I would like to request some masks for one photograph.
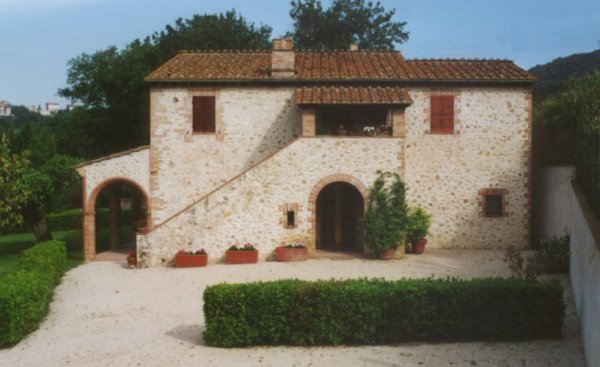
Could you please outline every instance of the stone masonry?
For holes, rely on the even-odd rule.
[[[305,240],[314,251],[314,215],[311,211],[311,193],[320,181],[327,177],[339,177],[365,191],[375,178],[377,169],[399,172],[407,184],[409,204],[421,206],[433,215],[429,246],[436,248],[492,248],[527,244],[529,233],[529,166],[531,98],[529,88],[472,88],[440,89],[420,87],[408,89],[413,102],[398,118],[402,130],[390,138],[310,137],[314,132],[310,128],[302,139],[302,112],[292,101],[293,90],[289,88],[152,88],[151,148],[84,166],[87,195],[96,190],[106,177],[127,177],[148,193],[152,214],[151,232],[138,234],[138,256],[144,266],[168,265],[179,249],[205,247],[211,255],[211,261],[217,261],[231,244],[250,242],[255,243],[264,259],[280,242],[295,239]],[[429,97],[434,94],[450,94],[455,96],[455,134],[436,134],[429,131]],[[192,134],[191,129],[191,96],[213,94],[216,98],[216,132],[212,134]],[[481,216],[481,190],[496,189],[505,192],[506,216],[491,218]],[[297,225],[290,229],[282,225],[281,206],[291,204],[299,208]]]
[[[474,248],[498,248],[512,245],[523,246],[528,244],[529,228],[529,152],[531,144],[530,95],[529,89],[467,88],[456,90],[415,89],[408,90],[414,102],[406,111],[406,168],[405,179],[408,189],[408,198],[411,205],[420,205],[432,214],[430,243],[431,247]],[[455,134],[432,134],[429,130],[429,96],[433,93],[455,94]],[[506,217],[481,217],[479,190],[488,188],[505,189],[506,193]]]
[[[301,138],[205,197],[147,234],[138,235],[138,254],[145,267],[169,264],[178,250],[204,248],[208,251],[211,262],[219,259],[230,245],[251,242],[259,249],[260,257],[265,259],[282,241],[301,240],[307,242],[310,252],[314,251],[314,214],[309,210],[311,193],[324,177],[335,175],[338,181],[345,181],[363,188],[362,195],[366,195],[365,188],[376,179],[376,170],[390,171],[398,169],[398,158],[402,150],[402,140],[394,138],[317,138]],[[301,208],[298,214],[298,225],[294,228],[286,228],[281,223],[281,212],[278,207],[287,203],[298,203]]]

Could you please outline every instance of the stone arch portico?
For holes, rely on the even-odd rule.
[[[84,257],[85,261],[89,261],[94,260],[96,253],[96,223],[95,216],[96,212],[95,208],[97,199],[100,193],[109,186],[113,184],[122,183],[130,185],[142,195],[146,204],[146,209],[145,226],[139,229],[141,231],[147,231],[151,225],[151,208],[150,199],[148,194],[141,184],[127,177],[113,177],[103,181],[94,188],[85,200],[83,207],[83,221]],[[111,212],[111,216],[116,215]]]
[[[74,166],[82,178],[83,200],[83,244],[85,261],[90,261],[94,259],[96,254],[95,227],[95,207],[98,196],[102,190],[113,184],[122,183],[129,185],[143,196],[146,204],[146,230],[152,226],[151,215],[151,208],[149,175],[149,149],[147,145],[116,154],[100,158]]]

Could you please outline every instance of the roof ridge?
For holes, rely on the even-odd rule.
[[[510,62],[514,63],[514,61],[509,59],[499,58],[408,58],[404,60],[407,62],[411,62],[415,61],[420,62],[437,62],[441,61],[452,62]]]
[[[259,50],[237,49],[231,49],[215,50],[211,49],[207,50],[190,50],[185,49],[178,51],[178,54],[211,54],[220,53],[224,54],[237,53],[259,54],[266,53],[271,53],[271,50]]]

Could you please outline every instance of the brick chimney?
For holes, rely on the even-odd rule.
[[[293,46],[293,40],[290,38],[283,38],[281,39],[274,39],[273,43],[271,71],[271,76],[274,78],[294,78],[295,54]]]

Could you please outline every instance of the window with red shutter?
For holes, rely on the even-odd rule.
[[[215,96],[195,96],[193,99],[193,133],[215,133]]]
[[[450,134],[454,133],[454,96],[431,96],[431,124],[430,129],[431,133],[445,133]]]

